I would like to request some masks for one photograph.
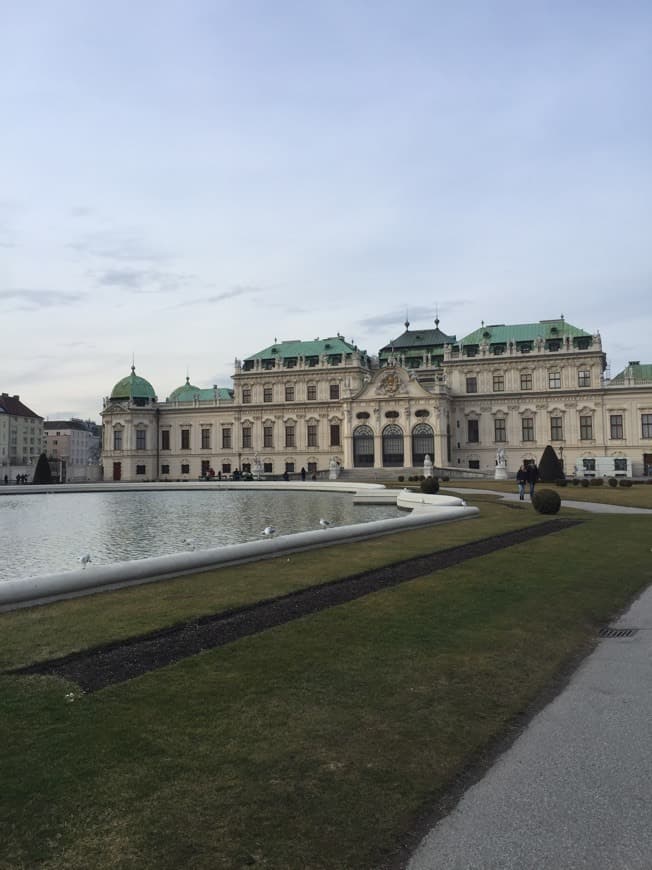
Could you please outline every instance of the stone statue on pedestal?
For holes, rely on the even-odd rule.
[[[424,467],[424,476],[427,478],[433,478],[433,464],[429,454],[426,454],[424,460],[423,469]]]
[[[495,474],[494,476],[496,480],[502,479],[503,480],[508,478],[507,470],[507,465],[506,456],[504,448],[499,448],[496,453],[496,461]]]

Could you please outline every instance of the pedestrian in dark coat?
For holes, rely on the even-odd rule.
[[[529,492],[531,499],[534,494],[535,489],[535,485],[538,480],[538,468],[533,462],[528,465],[527,470],[527,481],[529,485]]]
[[[518,486],[519,496],[520,501],[524,499],[525,486],[528,480],[527,471],[524,464],[522,464],[517,472],[516,477]]]

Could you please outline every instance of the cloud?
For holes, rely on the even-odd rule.
[[[195,280],[194,276],[180,273],[167,273],[149,269],[119,268],[104,270],[96,276],[98,283],[103,286],[116,287],[138,293],[146,293],[169,292],[185,288]]]
[[[96,257],[128,262],[132,261],[157,262],[170,259],[169,254],[164,254],[150,247],[140,238],[135,234],[113,231],[100,231],[89,234],[77,242],[71,243],[67,246],[81,253]]]
[[[208,296],[187,300],[172,307],[177,308],[192,305],[215,304],[231,299],[247,295],[252,295],[262,292],[262,288],[253,286],[242,286],[238,285],[230,290]]]
[[[79,206],[70,209],[70,216],[77,218],[81,218],[90,216],[94,214],[93,210],[89,207]]]
[[[37,290],[16,289],[12,290],[0,291],[0,301],[6,301],[10,310],[31,310],[71,305],[79,301],[83,298],[82,294],[47,290]],[[13,306],[11,300],[15,300]]]
[[[403,326],[406,319],[410,322],[411,328],[434,328],[434,318],[452,310],[468,304],[469,300],[459,299],[451,302],[430,306],[410,306],[407,310],[403,308],[398,308],[358,321],[357,325],[366,331],[372,331],[389,326],[398,330]]]

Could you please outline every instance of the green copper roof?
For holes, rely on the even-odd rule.
[[[324,355],[346,354],[356,352],[357,348],[339,336],[309,341],[294,340],[278,342],[246,358],[248,360],[263,359],[308,357],[312,357]],[[365,351],[360,351],[361,355],[365,355]]]
[[[188,376],[185,384],[175,389],[170,395],[167,400],[169,402],[193,402],[196,400],[203,402],[209,401],[212,402],[217,398],[222,401],[233,401],[233,391],[226,388],[200,388],[190,384]]]
[[[638,362],[630,362],[628,366],[621,372],[611,379],[610,384],[623,384],[626,379],[635,383],[652,383],[652,364],[641,364]]]
[[[186,378],[186,383],[172,391],[167,401],[191,401],[195,399],[200,391],[200,388],[190,384],[189,377]]]
[[[483,341],[487,341],[491,344],[504,343],[511,341],[521,342],[526,341],[533,341],[538,338],[549,340],[560,339],[567,336],[572,337],[591,337],[590,333],[576,327],[561,318],[557,320],[544,320],[537,323],[511,324],[499,324],[482,326],[460,340],[461,344],[468,345],[479,344]]]
[[[135,374],[135,368],[132,364],[131,374],[119,381],[114,387],[111,393],[111,399],[124,400],[144,399],[155,400],[156,396],[154,389],[148,381],[140,377]]]

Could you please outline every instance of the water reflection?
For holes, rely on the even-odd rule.
[[[353,506],[351,495],[326,492],[248,491],[214,490],[197,492],[184,491],[38,494],[0,497],[0,550],[4,555],[0,568],[0,579],[11,579],[79,568],[78,556],[89,552],[95,565],[173,553],[188,549],[183,539],[192,538],[196,550],[259,539],[264,526],[273,525],[280,534],[319,529],[319,520],[323,516],[339,526],[399,516],[394,506]]]

